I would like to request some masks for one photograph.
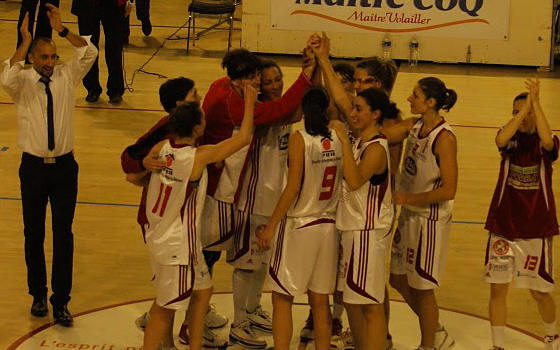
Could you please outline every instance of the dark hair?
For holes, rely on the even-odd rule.
[[[306,132],[313,136],[320,135],[327,138],[331,138],[331,134],[328,125],[327,109],[329,105],[329,96],[327,92],[323,87],[317,86],[313,86],[308,89],[303,96],[301,101],[301,105],[304,117],[304,124]]]
[[[355,70],[353,66],[351,64],[347,63],[338,63],[333,66],[333,68],[335,72],[340,74],[348,80],[348,81],[353,82],[354,80],[354,74]]]
[[[256,73],[261,67],[261,60],[251,52],[245,49],[235,49],[230,51],[223,57],[222,62],[222,68],[226,69],[228,77],[233,80],[234,79],[244,78]]]
[[[188,102],[178,106],[171,112],[170,117],[168,122],[168,126],[170,133],[180,137],[188,137],[192,135],[193,127],[201,123],[203,117],[203,113],[199,106],[198,102]]]
[[[453,107],[457,100],[457,95],[455,91],[446,87],[444,82],[439,79],[435,77],[429,77],[418,80],[418,84],[427,99],[431,98],[435,98],[436,104],[435,109],[437,111],[443,108],[447,112]]]
[[[48,44],[55,46],[55,45],[54,41],[51,38],[39,36],[37,37],[35,37],[32,41],[29,48],[29,53],[33,53],[34,49],[38,46],[39,43],[43,43]]]
[[[388,96],[384,90],[377,88],[368,88],[358,93],[357,96],[362,97],[365,101],[369,107],[370,111],[380,110],[381,113],[379,118],[377,120],[377,124],[381,126],[385,119],[396,119],[400,115],[400,111],[397,107],[396,104],[390,101]]]
[[[260,69],[261,71],[268,68],[277,68],[281,75],[283,75],[283,73],[281,69],[277,63],[275,61],[266,59],[268,60],[261,60],[260,67]]]
[[[176,106],[176,102],[179,101],[184,100],[188,93],[194,86],[194,81],[188,78],[182,77],[177,77],[179,78],[170,79],[165,82],[160,86],[159,90],[159,94],[160,102],[166,112],[170,113]]]
[[[514,98],[513,103],[514,105],[516,101],[521,100],[526,100],[528,97],[529,93],[527,92],[523,92],[519,94]]]
[[[375,56],[361,61],[357,64],[356,68],[358,68],[366,70],[368,75],[373,77],[380,82],[384,90],[388,93],[392,91],[396,78],[397,72],[397,68],[396,64],[391,60]]]

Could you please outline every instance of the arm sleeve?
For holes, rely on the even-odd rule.
[[[94,44],[90,40],[91,36],[82,36],[86,41],[88,45],[80,47],[75,47],[75,54],[71,61],[63,67],[64,73],[71,77],[74,86],[77,86],[90,69],[98,55],[98,51]]]
[[[297,79],[284,94],[280,100],[268,101],[257,104],[254,111],[254,124],[257,125],[274,123],[287,118],[291,117],[298,107],[302,97],[305,92],[311,85],[311,83],[302,72]],[[237,93],[233,93],[228,96],[227,104],[229,114],[235,125],[240,126],[244,113],[244,100]]]
[[[164,117],[157,122],[152,128],[138,139],[135,144],[129,146],[121,153],[121,167],[125,173],[136,173],[141,172],[145,169],[142,164],[142,160],[150,151],[155,144],[167,137],[168,133],[167,122],[169,117]]]
[[[23,84],[23,78],[21,74],[20,74],[24,66],[24,61],[17,62],[12,66],[10,68],[10,59],[3,62],[3,68],[0,77],[0,83],[5,90],[10,96],[14,101],[16,101]]]

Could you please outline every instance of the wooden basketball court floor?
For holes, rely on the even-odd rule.
[[[150,272],[146,251],[135,219],[140,190],[125,182],[120,166],[120,152],[164,115],[157,96],[158,87],[165,80],[153,75],[137,73],[131,90],[125,93],[123,102],[118,108],[108,104],[104,94],[98,103],[89,104],[83,100],[87,91],[81,86],[77,88],[75,118],[75,154],[80,166],[78,203],[74,223],[75,244],[74,279],[70,309],[74,314],[105,306],[150,298],[154,294],[149,282]],[[537,73],[536,68],[504,67],[473,65],[425,64],[412,68],[403,63],[400,68],[392,97],[406,116],[410,115],[406,99],[416,81],[423,76],[436,75],[459,93],[458,103],[446,117],[454,126],[458,141],[459,181],[454,213],[451,244],[442,287],[437,291],[439,304],[443,307],[483,317],[487,315],[488,287],[481,279],[486,235],[483,225],[498,173],[499,159],[493,140],[498,127],[509,119],[512,98],[524,89],[523,78],[539,75],[541,82],[541,101],[552,128],[560,130],[560,81],[558,73]],[[0,259],[2,285],[0,289],[0,348],[6,348],[21,336],[51,321],[51,316],[36,319],[29,314],[31,298],[27,293],[18,172],[21,153],[16,144],[17,128],[14,106],[6,92],[0,91],[0,116],[3,126],[0,130]],[[224,74],[219,64],[226,46],[227,32],[213,31],[196,43],[196,47],[189,56],[184,55],[185,40],[167,41],[162,49],[144,69],[170,77],[185,76],[193,78],[202,97],[211,82]],[[132,17],[130,45],[125,49],[124,64],[129,83],[135,69],[142,65],[163,41],[186,21],[186,5],[183,1],[153,2],[151,14],[154,27],[152,36],[144,38],[136,18]],[[527,291],[510,289],[508,323],[534,334],[541,335],[541,324],[536,307]],[[19,0],[0,1],[1,60],[11,57],[15,48],[16,26],[20,5]],[[231,268],[222,260],[216,265],[214,279],[215,291],[231,292]],[[295,79],[299,71],[299,57],[278,55],[271,57],[280,63],[284,71],[286,88]],[[69,12],[70,0],[61,0],[62,18],[74,32],[77,28],[74,17]],[[57,37],[58,51],[63,60],[70,58],[73,52],[66,41]],[[48,217],[45,247],[50,267],[51,240]],[[100,62],[101,84],[105,85],[106,69],[101,48]],[[558,173],[553,183],[556,199],[560,198]],[[233,47],[240,47],[240,31],[233,34]],[[553,294],[558,303],[560,293],[558,287]],[[391,290],[391,298],[399,300],[398,294]],[[203,27],[211,20],[197,21]],[[178,34],[185,35],[187,30],[181,29]],[[560,256],[557,248],[555,258]]]

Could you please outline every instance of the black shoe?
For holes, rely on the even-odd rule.
[[[53,306],[53,317],[56,323],[60,324],[61,326],[68,327],[72,327],[73,323],[73,317],[69,312],[67,308],[67,305],[63,305],[61,306]]]
[[[46,297],[34,297],[30,312],[33,316],[38,317],[43,317],[47,315],[48,311]]]
[[[116,105],[119,105],[122,101],[122,95],[120,94],[114,94],[116,95],[109,96],[109,103]]]
[[[151,23],[149,19],[148,19],[142,22],[142,31],[145,36],[149,36],[150,35],[152,31],[152,27]]]
[[[100,96],[100,93],[89,91],[85,99],[86,101],[90,103],[94,103],[97,102]]]

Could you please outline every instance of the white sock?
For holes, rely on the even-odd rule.
[[[545,335],[550,335],[552,336],[558,334],[557,328],[556,321],[554,321],[550,323],[543,322],[544,327]]]
[[[505,326],[491,326],[491,328],[492,342],[494,346],[502,348],[504,347],[504,340]]]
[[[232,287],[234,310],[234,318],[233,325],[238,325],[242,322],[246,320],[246,312],[247,300],[251,281],[253,276],[252,271],[244,270],[235,268],[232,275]]]
[[[260,306],[261,296],[264,284],[265,279],[267,275],[268,268],[268,264],[261,264],[258,269],[254,270],[252,274],[252,279],[250,283],[247,299],[246,308],[247,312],[252,313]]]

